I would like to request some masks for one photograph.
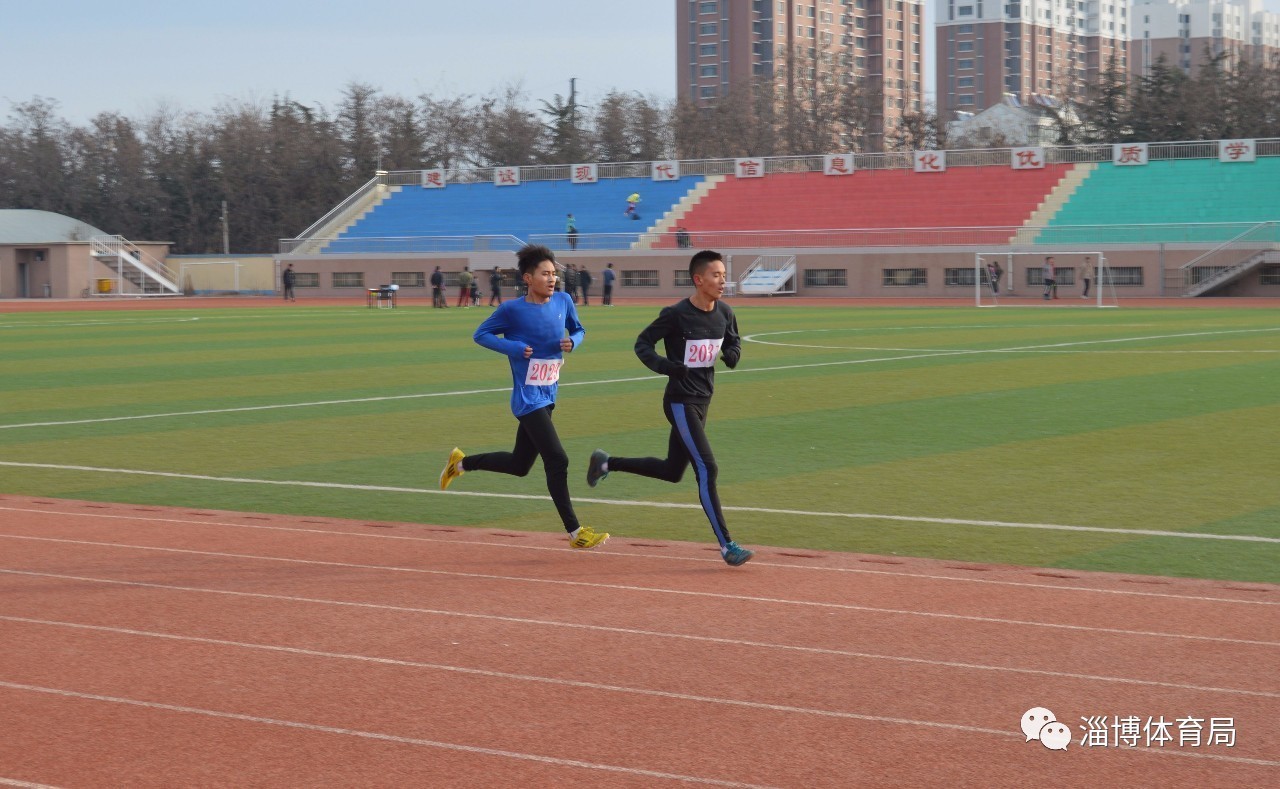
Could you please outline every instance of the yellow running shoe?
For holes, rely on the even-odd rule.
[[[459,448],[455,447],[452,451],[450,455],[447,463],[439,478],[440,486],[440,490],[446,490],[455,478],[460,476],[463,472],[460,464],[465,455]]]
[[[570,542],[572,548],[577,549],[591,549],[604,544],[610,537],[610,533],[596,532],[586,525],[580,527],[576,537],[571,537]]]

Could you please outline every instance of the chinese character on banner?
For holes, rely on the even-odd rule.
[[[422,171],[421,182],[422,188],[444,188],[446,184],[445,173],[444,169],[434,169],[432,170],[426,170]]]
[[[493,175],[495,186],[508,186],[519,185],[520,181],[519,167],[500,167],[494,169]]]
[[[1016,170],[1043,169],[1045,165],[1045,158],[1043,149],[1038,147],[1011,148],[1011,167]]]
[[[735,173],[737,178],[746,178],[763,177],[764,173],[764,167],[763,163],[760,159],[746,158],[735,159]]]
[[[596,183],[598,180],[598,169],[596,164],[580,164],[578,165],[573,165],[571,181],[576,184],[591,183]]]
[[[917,173],[923,173],[944,172],[946,169],[946,156],[945,151],[914,151],[914,171]]]
[[[839,154],[835,155],[824,155],[823,171],[825,175],[849,175],[853,174],[855,169],[852,154]]]
[[[1148,161],[1148,143],[1143,143],[1113,144],[1113,165],[1120,166],[1131,166],[1146,165]]]
[[[1209,745],[1223,745],[1229,747],[1234,747],[1236,734],[1234,726],[1234,717],[1228,718],[1210,718],[1209,739]]]
[[[1082,716],[1081,720],[1086,722],[1079,727],[1086,731],[1080,742],[1080,746],[1091,747],[1107,747],[1109,743],[1108,716],[1094,716],[1086,717]]]
[[[1256,153],[1255,140],[1247,139],[1243,140],[1225,140],[1219,141],[1219,162],[1255,162]]]
[[[680,165],[678,161],[658,161],[652,163],[651,180],[656,181],[671,181],[680,179]]]

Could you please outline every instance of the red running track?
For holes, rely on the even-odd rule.
[[[728,568],[707,545],[614,538],[602,552],[572,553],[560,535],[116,505],[3,496],[0,507],[0,785],[114,786],[997,786],[1056,785],[1264,786],[1280,784],[1280,587],[766,549],[743,568]],[[1031,707],[1047,707],[1073,732],[1066,750],[1052,751],[1021,733],[1020,719]],[[1083,745],[1089,716],[1140,718],[1138,745]],[[1172,742],[1147,745],[1148,719],[1163,716]],[[1211,718],[1224,720],[1210,743]]]

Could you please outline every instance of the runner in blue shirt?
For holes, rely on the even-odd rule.
[[[466,455],[455,446],[439,479],[442,491],[466,471],[490,471],[523,477],[529,473],[537,456],[542,458],[549,491],[574,549],[590,549],[607,542],[609,534],[580,525],[574,512],[567,482],[568,458],[552,422],[559,376],[565,353],[570,353],[582,342],[585,332],[570,296],[555,290],[557,275],[554,254],[545,246],[527,245],[517,252],[518,271],[528,291],[524,297],[503,302],[476,330],[473,338],[478,344],[507,356],[513,377],[511,408],[519,424],[513,451]]]

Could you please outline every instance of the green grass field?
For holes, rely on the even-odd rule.
[[[1280,485],[1275,482],[1280,414],[1280,320],[1269,310],[801,307],[738,299],[735,305],[746,341],[739,371],[718,374],[709,432],[720,466],[720,489],[731,531],[741,543],[1100,570],[1280,583]],[[108,501],[547,531],[560,530],[538,465],[526,479],[479,473],[463,476],[446,495],[435,490],[440,467],[454,444],[469,452],[510,449],[516,424],[508,408],[510,376],[505,359],[472,343],[470,334],[489,310],[289,306],[272,308],[0,314],[0,492]],[[620,536],[715,541],[697,503],[692,471],[679,486],[615,473],[593,490],[581,480],[592,448],[633,456],[665,452],[668,427],[661,413],[662,380],[640,365],[631,350],[636,334],[658,311],[651,305],[584,309],[588,340],[565,364],[555,422],[572,459],[571,484],[582,521]]]

